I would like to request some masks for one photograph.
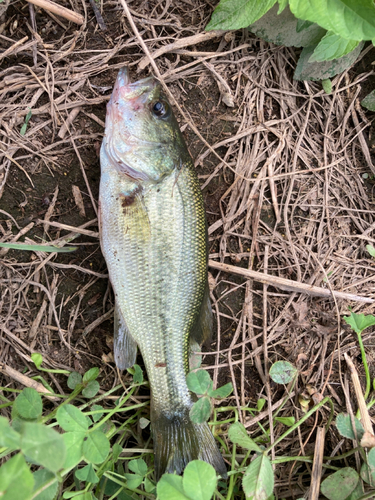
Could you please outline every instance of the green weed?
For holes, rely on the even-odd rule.
[[[294,80],[320,80],[326,93],[332,93],[331,78],[349,68],[357,59],[366,41],[375,41],[375,6],[372,0],[339,0],[332,2],[325,0],[317,0],[313,2],[305,0],[228,0],[221,0],[215,9],[206,29],[211,30],[217,29],[232,30],[247,28],[257,36],[278,45],[303,47],[294,74]],[[375,112],[375,90],[362,101],[362,105]]]

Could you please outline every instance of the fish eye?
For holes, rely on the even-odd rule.
[[[169,116],[169,107],[167,103],[163,101],[157,101],[152,104],[152,111],[154,115],[158,118],[165,118]]]

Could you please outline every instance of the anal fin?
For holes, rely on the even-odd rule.
[[[209,287],[208,281],[207,280],[202,303],[200,313],[193,328],[192,329],[190,335],[190,342],[192,347],[196,342],[200,345],[210,340],[212,335],[213,323],[213,316],[211,304],[210,300]]]
[[[134,365],[136,361],[137,351],[137,343],[133,339],[130,334],[122,314],[118,307],[117,303],[115,304],[114,321],[114,357],[116,365],[121,371]]]

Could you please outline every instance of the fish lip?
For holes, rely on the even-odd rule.
[[[116,83],[114,84],[118,84],[120,87],[128,85],[131,83],[128,68],[126,67],[124,67],[120,69],[118,74],[117,76]]]
[[[137,82],[132,82],[130,78],[128,67],[124,67],[119,70],[115,84],[114,89],[112,90],[119,89],[126,87],[131,91],[137,88],[142,87],[148,87],[150,86],[155,87],[159,82],[152,76],[147,77],[136,81]]]

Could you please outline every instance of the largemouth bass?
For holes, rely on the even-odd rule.
[[[155,470],[157,479],[165,472],[181,473],[188,462],[194,459],[201,459],[211,463],[222,477],[226,475],[225,464],[207,424],[195,424],[190,421],[189,412],[195,399],[189,391],[186,382],[191,344],[203,342],[210,334],[212,315],[207,282],[207,228],[201,191],[192,161],[171,108],[159,82],[151,77],[131,84],[127,72],[124,68],[119,72],[107,110],[105,134],[101,149],[100,213],[99,219],[102,251],[107,263],[110,279],[115,295],[115,319],[114,352],[116,364],[122,370],[135,364],[138,346],[143,357],[151,389],[151,423],[154,442]]]

